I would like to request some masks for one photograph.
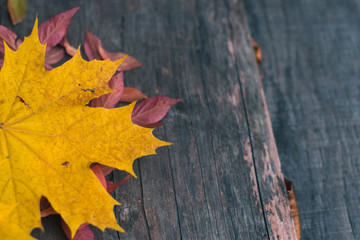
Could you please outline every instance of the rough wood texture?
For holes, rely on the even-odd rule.
[[[123,185],[116,191],[115,196],[123,205],[114,209],[120,224],[128,233],[122,234],[110,230],[103,233],[95,230],[97,239],[294,239],[295,233],[268,113],[250,40],[249,32],[241,1],[191,0],[158,1],[152,0],[108,0],[78,1],[30,1],[26,21],[14,28],[17,33],[28,34],[37,12],[41,22],[62,11],[77,6],[82,8],[74,18],[69,33],[69,41],[75,45],[83,40],[83,30],[86,28],[100,37],[106,49],[115,51],[120,50],[130,54],[144,63],[142,67],[125,74],[125,84],[140,89],[150,96],[159,94],[184,99],[170,111],[166,120],[167,124],[156,132],[156,136],[176,144],[168,148],[159,149],[158,156],[146,157],[135,162],[135,171],[139,177]],[[6,9],[1,9],[1,24],[10,26]],[[112,176],[119,181],[123,173],[115,172]]]
[[[285,176],[293,181],[300,217],[303,239],[360,239],[360,233],[360,173],[359,159],[360,113],[360,62],[359,53],[360,31],[359,33],[360,20],[359,16],[360,2],[353,0],[338,1],[334,0],[304,1],[266,0],[253,1],[248,0],[245,5],[252,35],[261,47],[263,55],[262,67],[264,71],[263,82],[283,170]]]

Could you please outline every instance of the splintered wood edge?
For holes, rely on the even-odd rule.
[[[248,115],[250,131],[250,135],[254,138],[259,134],[263,141],[263,146],[259,146],[256,142],[252,144],[254,155],[254,162],[257,169],[257,176],[259,183],[259,189],[262,196],[262,204],[266,223],[268,227],[268,232],[270,239],[274,238],[278,239],[300,239],[300,222],[294,192],[289,192],[281,170],[281,165],[278,153],[271,123],[270,116],[262,84],[263,74],[260,67],[261,59],[261,50],[259,46],[253,38],[249,36],[254,53],[254,56],[259,73],[259,78],[254,81],[246,79],[243,72],[240,72],[240,79],[247,110],[251,113]],[[249,107],[253,104],[256,106],[254,111],[261,114],[254,116],[255,119],[251,120],[253,111]],[[249,92],[254,92],[254,99],[246,99]],[[255,138],[251,141],[257,141]]]
[[[297,235],[284,182],[284,178],[281,169],[281,165],[276,145],[264,92],[260,78],[249,75],[245,77],[246,73],[240,70],[239,75],[242,88],[242,92],[245,102],[251,140],[251,144],[253,151],[253,159],[257,177],[262,207],[265,221],[267,226],[268,234],[270,239],[296,239]],[[257,71],[255,60],[251,70]]]

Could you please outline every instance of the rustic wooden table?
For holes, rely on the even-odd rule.
[[[166,120],[167,124],[156,132],[157,136],[176,144],[159,150],[157,156],[143,158],[135,162],[134,167],[138,177],[121,186],[113,196],[124,205],[115,208],[115,214],[126,235],[108,229],[105,233],[95,230],[97,239],[295,239],[295,233],[284,186],[279,159],[270,123],[269,111],[285,176],[294,182],[301,223],[303,239],[360,239],[359,181],[360,89],[359,52],[360,32],[359,1],[353,0],[338,1],[334,0],[304,1],[266,0],[253,1],[229,0],[220,1],[212,0],[125,0],[29,1],[26,20],[12,29],[20,35],[28,35],[37,13],[41,23],[56,14],[77,6],[82,7],[74,18],[68,34],[69,41],[75,46],[84,41],[83,30],[87,29],[99,36],[107,50],[126,52],[143,62],[143,66],[125,74],[125,84],[140,89],[150,96],[159,94],[184,99],[170,111]],[[269,107],[268,111],[250,40],[250,31],[263,50],[264,90]],[[66,239],[58,227],[59,218],[49,217],[44,222],[46,233],[34,232],[40,239]],[[4,0],[0,0],[0,24],[11,26]],[[124,174],[116,171],[112,177],[118,181]]]
[[[320,0],[312,1],[260,0],[256,1],[246,0],[245,7],[252,35],[258,42],[263,51],[263,63],[264,77],[263,82],[283,171],[285,176],[293,181],[299,210],[303,239],[360,239],[360,107],[360,0]]]

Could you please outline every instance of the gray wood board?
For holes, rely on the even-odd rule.
[[[359,206],[360,196],[360,152],[359,148],[360,124],[360,53],[360,19],[359,14],[360,2],[353,0],[338,1],[334,0],[303,1],[270,0],[248,1],[244,3],[252,35],[261,47],[263,55],[262,68],[264,72],[263,84],[284,174],[286,178],[293,180],[299,212],[303,239],[360,239],[360,210]]]
[[[267,239],[272,238],[292,239],[295,235],[284,186],[279,161],[257,68],[250,42],[249,32],[241,1],[195,1],[185,0],[163,1],[148,0],[108,1],[29,1],[26,21],[12,28],[20,35],[26,35],[30,32],[37,12],[40,23],[60,12],[78,6],[82,7],[74,18],[68,33],[69,41],[76,46],[83,41],[83,30],[87,29],[99,36],[106,50],[126,52],[144,63],[142,67],[125,74],[125,85],[138,88],[150,96],[161,95],[184,99],[169,112],[166,125],[155,132],[156,136],[176,144],[158,150],[158,155],[141,158],[134,163],[137,179],[133,178],[117,190],[114,195],[123,205],[115,208],[115,213],[126,234],[120,234],[110,229],[103,233],[95,229],[96,239]],[[56,231],[49,227],[46,234],[41,234],[40,239],[57,239]],[[1,23],[10,27],[8,12],[1,8]],[[117,170],[112,176],[114,180],[121,180],[125,174]]]

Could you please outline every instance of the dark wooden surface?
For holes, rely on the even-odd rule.
[[[284,175],[293,181],[300,217],[303,239],[360,239],[360,143],[360,34],[360,1],[352,0],[339,1],[335,0],[308,0],[304,1],[264,0],[255,1],[247,0],[245,6],[252,35],[262,48],[264,77],[263,82]]]
[[[157,156],[145,157],[135,162],[134,166],[138,179],[133,178],[117,190],[114,195],[123,205],[115,208],[115,213],[126,234],[121,234],[109,229],[105,233],[95,230],[97,239],[295,239],[295,234],[285,190],[280,164],[262,88],[250,40],[250,35],[242,1],[190,0],[134,0],[34,1],[28,0],[27,20],[13,28],[20,35],[29,35],[36,13],[41,23],[58,13],[77,6],[82,7],[74,18],[68,34],[69,40],[74,46],[82,42],[85,28],[99,36],[107,50],[126,52],[143,62],[143,67],[125,74],[125,85],[136,87],[151,96],[159,94],[184,99],[170,111],[166,120],[167,124],[156,132],[156,136],[176,144],[168,148],[159,149]],[[46,219],[46,233],[33,233],[43,239],[64,239],[56,225],[57,218]],[[1,0],[1,24],[11,27],[3,0]],[[124,173],[115,172],[112,177],[120,181]]]

